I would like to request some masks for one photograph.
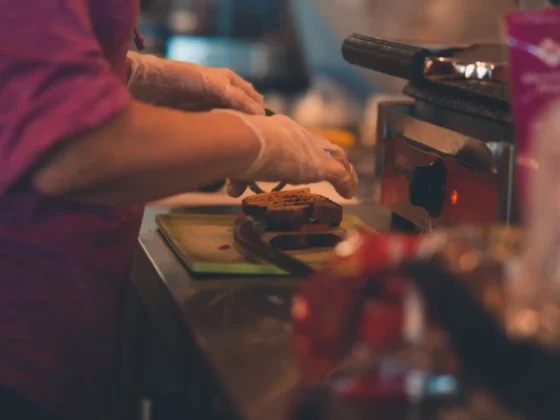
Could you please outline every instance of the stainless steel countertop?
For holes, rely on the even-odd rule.
[[[158,233],[154,218],[157,213],[181,212],[230,213],[239,212],[238,208],[224,207],[175,209],[151,207],[146,210],[139,240],[140,244],[176,303],[199,348],[211,365],[229,399],[244,420],[280,420],[290,393],[297,384],[298,378],[290,347],[290,309],[291,297],[302,279],[271,277],[224,277],[196,278],[185,268]],[[390,215],[387,210],[375,205],[359,205],[346,206],[345,213],[357,215],[373,227],[384,230],[390,226]]]
[[[144,217],[139,239],[140,246],[156,270],[161,281],[166,287],[177,306],[188,329],[193,333],[196,344],[213,369],[223,389],[234,408],[244,420],[284,420],[283,411],[292,390],[296,387],[298,380],[290,345],[290,311],[291,297],[303,279],[284,277],[234,277],[230,276],[194,277],[178,259],[157,231],[154,215],[164,213],[201,213],[216,214],[239,213],[240,207],[213,206],[176,208],[162,207],[147,207]],[[373,153],[356,150],[350,154],[361,180],[357,195],[361,202],[369,202],[373,196]],[[391,223],[391,216],[388,210],[374,204],[345,205],[345,213],[356,215],[369,225],[380,230],[387,230]],[[148,312],[158,311],[156,303]],[[144,297],[144,305],[151,304]]]

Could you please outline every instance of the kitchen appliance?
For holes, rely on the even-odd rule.
[[[410,100],[380,103],[377,132],[375,200],[391,209],[396,223],[411,229],[424,231],[467,223],[486,224],[498,221],[508,223],[515,222],[517,213],[513,193],[513,182],[515,155],[513,123],[508,95],[506,54],[501,45],[426,46],[400,43],[355,34],[350,36],[344,42],[342,52],[345,59],[352,64],[408,81],[403,92]]]

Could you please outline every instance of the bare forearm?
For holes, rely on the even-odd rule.
[[[250,129],[237,118],[223,113],[185,113],[133,102],[124,112],[112,121],[99,129],[70,141],[60,150],[42,164],[32,177],[34,186],[45,195],[56,196],[60,195],[107,204],[140,203],[191,190],[202,185],[227,177],[234,177],[247,169],[258,154],[260,144]]]

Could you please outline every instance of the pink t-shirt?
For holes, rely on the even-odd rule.
[[[142,205],[116,208],[76,203],[57,198],[46,198],[34,191],[26,177],[32,167],[51,149],[70,137],[98,126],[113,117],[129,103],[130,99],[126,86],[126,51],[133,36],[139,0],[3,0],[1,4],[0,23],[0,381],[42,407],[66,419],[98,419],[104,416],[108,394],[113,391],[118,345],[117,320],[120,291],[126,278],[142,215]]]

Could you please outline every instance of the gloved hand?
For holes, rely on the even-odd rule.
[[[200,111],[218,108],[230,108],[250,114],[264,114],[265,103],[263,97],[254,89],[252,85],[230,70],[226,69],[205,67],[200,65],[164,59],[149,55],[142,55],[129,50],[127,57],[130,72],[128,86],[131,93],[135,99],[156,105],[165,106],[186,111]]]
[[[358,181],[356,172],[348,160],[346,153],[338,146],[308,131],[288,117],[281,115],[275,115],[270,117],[260,116],[251,116],[228,110],[217,110],[213,112],[226,112],[239,118],[255,133],[261,144],[261,148],[258,157],[248,170],[236,179],[229,181],[227,192],[234,197],[240,196],[245,190],[248,183],[255,181],[282,182],[297,185],[326,181],[330,182],[341,196],[348,199],[355,195]]]

